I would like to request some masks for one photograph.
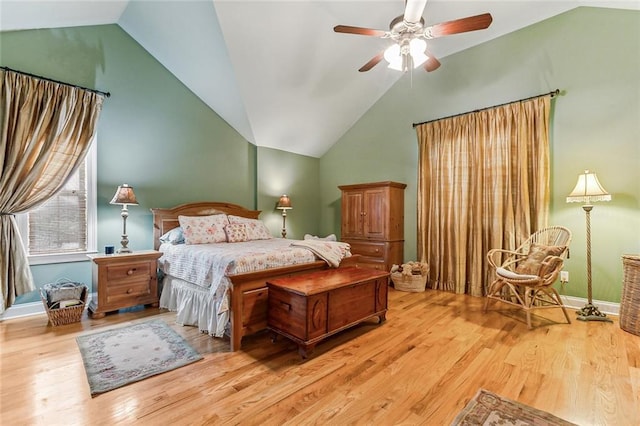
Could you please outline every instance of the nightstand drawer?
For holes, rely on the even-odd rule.
[[[139,280],[146,277],[147,281],[151,275],[150,262],[140,262],[117,265],[111,265],[107,266],[107,281],[112,282],[126,280]]]
[[[118,303],[124,301],[132,301],[139,297],[148,297],[151,293],[149,283],[149,279],[144,280],[139,280],[131,282],[114,283],[110,282],[106,289],[106,303],[109,304]]]

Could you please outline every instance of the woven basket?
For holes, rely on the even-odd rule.
[[[87,289],[85,286],[82,291],[81,300],[81,304],[63,308],[50,308],[47,302],[47,294],[41,291],[40,296],[48,316],[49,320],[53,326],[64,325],[81,321],[82,314],[86,305]]]
[[[428,276],[426,275],[404,275],[399,272],[392,272],[391,276],[395,289],[402,291],[411,292],[421,292],[425,290],[425,288]]]
[[[620,308],[619,322],[621,329],[636,335],[640,335],[640,256],[636,255],[622,255],[624,273],[622,294]]]

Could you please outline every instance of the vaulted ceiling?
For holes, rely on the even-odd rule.
[[[0,31],[109,24],[116,23],[248,141],[256,145],[319,158],[398,80],[410,76],[387,68],[384,62],[365,73],[358,72],[359,68],[388,45],[389,41],[378,38],[334,33],[333,26],[341,24],[387,30],[391,20],[404,12],[403,0],[355,0],[351,1],[309,0],[272,1],[268,0],[101,0],[0,0]],[[640,2],[633,0],[609,1],[527,1],[513,0],[491,1],[428,0],[423,16],[427,25],[489,12],[493,17],[493,23],[488,29],[430,40],[429,49],[443,63],[436,73],[447,73],[447,56],[582,5],[634,9],[640,9]],[[419,69],[412,72],[412,79],[427,79],[430,74]]]

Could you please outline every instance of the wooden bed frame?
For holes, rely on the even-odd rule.
[[[266,282],[271,279],[286,277],[329,268],[325,261],[317,261],[312,263],[228,276],[232,284],[230,293],[231,299],[231,310],[230,314],[231,324],[230,340],[232,352],[240,349],[242,337],[267,328],[267,305],[268,291]],[[158,249],[160,245],[159,238],[165,233],[174,228],[179,226],[178,216],[203,216],[222,213],[255,219],[259,217],[260,211],[247,209],[235,204],[219,202],[197,202],[180,205],[172,208],[151,208],[153,215],[154,249]],[[340,266],[357,266],[356,257],[344,259]]]

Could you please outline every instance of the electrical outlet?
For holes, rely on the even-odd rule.
[[[569,281],[569,272],[567,271],[561,271],[560,274],[560,281],[564,283],[568,283]]]

